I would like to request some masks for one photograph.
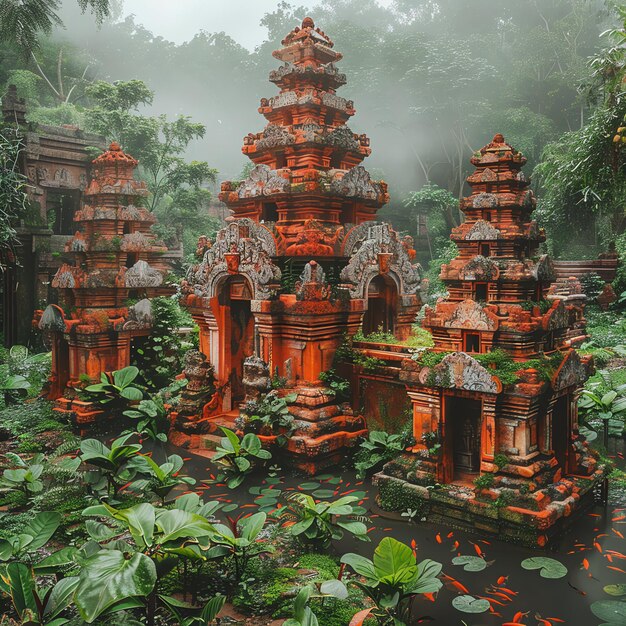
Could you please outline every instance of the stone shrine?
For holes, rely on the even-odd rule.
[[[363,327],[368,333],[381,327],[400,338],[407,337],[419,308],[420,267],[414,264],[410,238],[403,239],[388,225],[374,221],[378,209],[389,199],[385,182],[373,180],[361,163],[370,153],[369,140],[365,134],[355,134],[346,123],[355,112],[354,103],[335,93],[347,80],[335,65],[341,58],[329,37],[308,18],[288,34],[274,56],[284,63],[270,74],[270,81],[279,87],[279,95],[262,99],[259,111],[268,122],[263,131],[245,136],[243,151],[255,164],[246,180],[223,182],[220,197],[234,213],[209,247],[201,241],[199,262],[191,268],[183,285],[184,303],[200,328],[200,348],[214,368],[221,402],[212,420],[204,421],[205,439],[189,438],[175,429],[173,440],[193,447],[212,446],[218,425],[232,425],[246,396],[244,365],[252,355],[266,363],[273,378],[284,382],[282,393],[297,394],[291,409],[296,427],[283,453],[293,464],[309,472],[342,459],[345,447],[354,445],[367,430],[364,419],[334,397],[319,381],[320,372],[331,369],[337,348]],[[206,409],[198,406],[197,420],[206,419]]]
[[[443,519],[529,543],[546,543],[561,521],[592,498],[592,490],[605,479],[604,469],[577,429],[577,393],[592,368],[589,359],[580,357],[574,347],[585,338],[583,310],[584,300],[579,284],[551,287],[555,277],[550,258],[537,252],[545,235],[531,218],[536,202],[521,168],[527,160],[498,134],[470,159],[476,170],[467,180],[473,192],[460,203],[467,220],[450,234],[458,249],[458,256],[440,270],[450,295],[426,311],[422,326],[432,333],[435,345],[432,351],[423,351],[401,361],[399,380],[405,383],[412,407],[415,449],[388,463],[377,477],[382,508],[416,508],[429,519]]]
[[[58,398],[68,389],[100,380],[101,373],[122,369],[130,364],[132,340],[150,334],[151,322],[150,298],[171,293],[172,289],[163,284],[169,267],[162,258],[167,249],[150,231],[157,218],[141,205],[141,199],[148,194],[145,183],[135,180],[133,172],[139,162],[123,152],[117,142],[113,144],[92,162],[93,178],[84,193],[85,202],[73,218],[78,228],[65,247],[66,257],[73,257],[73,263],[65,262],[54,277],[52,286],[60,291],[60,305],[50,305],[36,317],[39,328],[51,335],[53,347],[52,377],[49,398]],[[129,300],[137,302],[129,307]]]

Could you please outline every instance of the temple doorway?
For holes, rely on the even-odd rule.
[[[480,431],[482,407],[482,401],[477,399],[445,396],[444,402],[445,420],[444,455],[443,461],[445,468],[444,473],[448,482],[454,481],[471,482],[480,469]]]
[[[230,410],[236,407],[244,400],[245,392],[242,382],[243,376],[243,365],[246,358],[254,354],[255,330],[254,317],[251,310],[252,291],[247,280],[241,276],[232,276],[225,280],[219,292],[218,300],[220,312],[219,329],[220,355],[219,379],[222,384],[228,384],[228,389],[225,395],[224,408]]]
[[[396,285],[393,279],[388,276],[379,275],[372,279],[368,287],[367,300],[367,309],[364,315],[363,322],[363,334],[368,335],[374,332],[380,331],[391,334],[395,334],[396,316],[396,309],[398,298],[398,294]]]
[[[567,396],[563,395],[557,399],[552,412],[552,445],[556,459],[560,467],[565,471],[567,470],[566,466],[567,460],[567,449],[569,438],[569,405]]]

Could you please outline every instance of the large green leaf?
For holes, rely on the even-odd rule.
[[[74,564],[79,553],[78,548],[71,546],[67,546],[49,555],[37,563],[33,568],[37,575],[52,575],[58,572],[61,567]]]
[[[55,617],[69,606],[72,600],[72,597],[79,583],[79,578],[76,576],[63,578],[57,582],[51,592],[44,609],[44,616],[51,618]]]
[[[35,599],[36,588],[34,578],[31,569],[22,563],[10,563],[6,568],[5,573],[14,607],[20,617],[28,609],[37,615],[37,605]]]
[[[259,512],[248,518],[243,519],[239,523],[242,538],[249,540],[250,542],[254,541],[262,529],[265,523],[267,517],[265,513]]]
[[[146,503],[142,503],[126,509],[118,510],[114,513],[114,517],[126,522],[136,544],[143,549],[144,546],[149,547],[152,545],[156,516],[155,509],[153,505]]]
[[[29,550],[36,550],[42,547],[47,543],[59,526],[62,518],[61,514],[57,512],[40,512],[30,521],[24,531],[27,534],[31,535],[33,538],[28,546]]]
[[[201,614],[202,624],[210,624],[217,616],[223,607],[226,600],[226,596],[218,595],[207,602],[203,608]]]
[[[130,559],[126,559],[125,553],[116,550],[102,550],[85,561],[79,577],[79,583],[74,596],[74,600],[82,618],[88,623],[92,623],[95,619],[110,607],[117,603],[130,597],[147,596],[154,587],[157,577],[155,564],[148,556],[136,552]]]
[[[120,393],[121,397],[122,397],[132,402],[139,401],[143,398],[143,392],[139,389],[135,387],[128,387],[123,389]]]
[[[416,580],[417,576],[417,567],[415,557],[410,547],[402,543],[391,537],[384,537],[374,552],[373,562],[377,577],[380,581],[393,586],[404,585],[410,584]]]
[[[372,562],[364,556],[354,553],[346,553],[341,558],[341,563],[344,563],[350,566],[355,572],[371,581],[377,581],[377,573]]]
[[[134,366],[129,366],[120,370],[113,372],[113,381],[116,387],[124,388],[131,384],[135,380],[139,374],[138,368]]]
[[[160,511],[157,517],[156,524],[164,535],[158,539],[162,544],[182,538],[196,538],[210,536],[215,529],[206,519],[196,514],[176,509]]]

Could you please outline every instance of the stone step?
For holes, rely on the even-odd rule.
[[[220,443],[222,436],[219,434],[205,434],[200,436],[201,447],[198,448],[197,452],[200,453],[210,452],[215,453],[217,447]]]

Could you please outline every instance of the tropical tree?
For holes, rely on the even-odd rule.
[[[20,48],[24,54],[29,54],[38,48],[40,34],[51,34],[53,27],[64,26],[58,12],[60,5],[60,0],[0,0],[0,40],[8,41]],[[97,22],[101,23],[104,18],[109,15],[112,0],[76,0],[83,13],[89,8],[95,16]]]

